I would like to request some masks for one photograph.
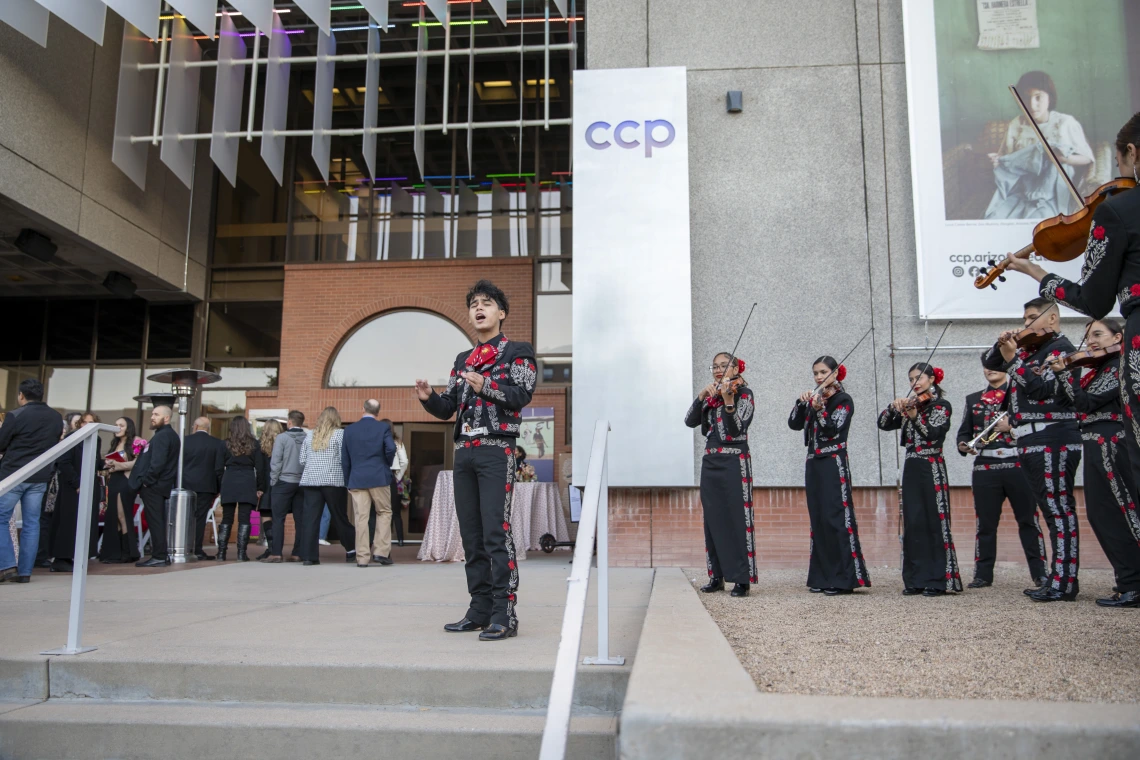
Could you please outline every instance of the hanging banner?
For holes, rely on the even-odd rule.
[[[1031,243],[1033,228],[1044,219],[1079,209],[1078,202],[1020,111],[1008,87],[1015,84],[1079,195],[1085,196],[1117,175],[1113,144],[1117,131],[1140,106],[1140,70],[1129,66],[1130,40],[1140,39],[1140,15],[1129,10],[1130,0],[1106,0],[1096,3],[1034,3],[1040,47],[1028,49],[979,50],[978,0],[903,0],[911,164],[919,294],[919,316],[927,319],[1020,318],[1023,303],[1037,296],[1037,282],[1013,272],[995,290],[973,287],[980,269]],[[1041,262],[1046,269],[1079,280],[1083,257],[1068,263]]]
[[[686,70],[682,67],[575,71],[573,86],[574,212],[573,239],[573,309],[574,379],[572,433],[575,455],[573,483],[584,486],[595,425],[599,419],[610,422],[608,472],[610,486],[693,486],[694,440],[692,431],[678,422],[693,400],[691,383],[692,347]],[[637,383],[614,382],[628,367],[668,367],[654,374],[652,393]]]

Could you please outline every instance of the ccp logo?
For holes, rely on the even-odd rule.
[[[604,121],[593,122],[585,131],[585,140],[590,147],[597,150],[604,150],[615,144],[624,149],[635,149],[643,144],[630,134],[642,127],[640,122],[627,120],[621,122],[615,127]],[[647,120],[644,124],[644,149],[646,158],[651,157],[654,148],[665,148],[675,140],[675,128],[668,120]],[[612,129],[613,143],[606,139],[605,133]],[[663,139],[657,139],[663,133]]]

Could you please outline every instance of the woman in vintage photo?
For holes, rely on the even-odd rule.
[[[988,154],[993,164],[996,189],[984,216],[985,219],[1026,219],[1047,218],[1062,213],[1070,213],[1076,203],[1064,178],[1060,176],[1033,129],[1023,116],[1018,116],[1009,123],[1004,140],[998,152]],[[1073,116],[1057,111],[1058,97],[1053,79],[1044,71],[1031,71],[1022,75],[1016,86],[1018,93],[1074,185],[1079,186],[1084,177],[1094,169],[1094,156],[1081,125]]]

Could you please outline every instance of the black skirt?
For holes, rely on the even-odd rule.
[[[134,507],[137,491],[130,488],[128,476],[120,472],[112,472],[108,480],[108,496],[101,543],[98,555],[100,560],[111,562],[132,562],[139,559],[136,534],[133,523]],[[118,506],[121,502],[123,514],[121,523]]]
[[[704,521],[707,568],[710,576],[722,578],[727,582],[747,584],[756,582],[752,500],[752,479],[751,460],[748,452],[737,449],[721,449],[721,453],[706,453],[702,462],[700,490]]]
[[[244,503],[256,505],[258,501],[257,494],[257,479],[255,471],[252,467],[228,466],[224,472],[221,484],[220,500],[222,504],[229,504]]]
[[[851,500],[850,469],[846,450],[842,450],[827,457],[807,459],[805,476],[806,494],[811,530],[809,571],[806,585],[813,588],[853,589],[872,586],[861,549],[855,515]]]
[[[902,475],[903,503],[903,579],[905,587],[960,592],[962,588],[951,529],[948,477],[944,459],[939,455],[927,457],[908,453]]]

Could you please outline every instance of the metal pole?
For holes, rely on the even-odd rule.
[[[169,32],[171,31],[171,25],[168,21],[165,25],[167,32],[160,32],[162,40],[160,44],[159,72],[157,80],[157,88],[152,133],[152,144],[157,146],[159,142],[160,119],[162,111],[164,96],[165,77],[168,66],[166,62]]]
[[[608,427],[606,432],[607,444],[602,454],[601,483],[596,520],[598,583],[597,581],[598,617],[598,657],[585,657],[582,664],[593,665],[625,665],[625,656],[610,656],[608,644],[609,616],[608,569]]]
[[[247,122],[247,131],[246,138],[247,142],[253,142],[253,132],[258,84],[258,78],[259,72],[257,67],[260,50],[260,44],[262,33],[258,29],[255,39],[252,58],[251,79],[251,84]]]
[[[82,444],[82,464],[80,473],[79,506],[77,520],[73,559],[73,567],[67,644],[64,648],[40,652],[45,655],[52,654],[70,655],[93,651],[96,647],[83,647],[81,643],[91,524],[91,506],[93,502],[94,488],[96,447],[96,434],[91,434]]]
[[[450,1],[446,6],[445,39],[444,77],[443,90],[443,97],[442,118],[446,123],[449,100],[449,85],[450,63],[451,39],[451,18],[452,12]],[[442,132],[445,136],[449,131],[445,122]]]
[[[550,79],[550,13],[549,0],[546,0],[544,9],[545,13],[544,28],[544,128],[547,132],[550,127],[550,95],[549,91]]]

